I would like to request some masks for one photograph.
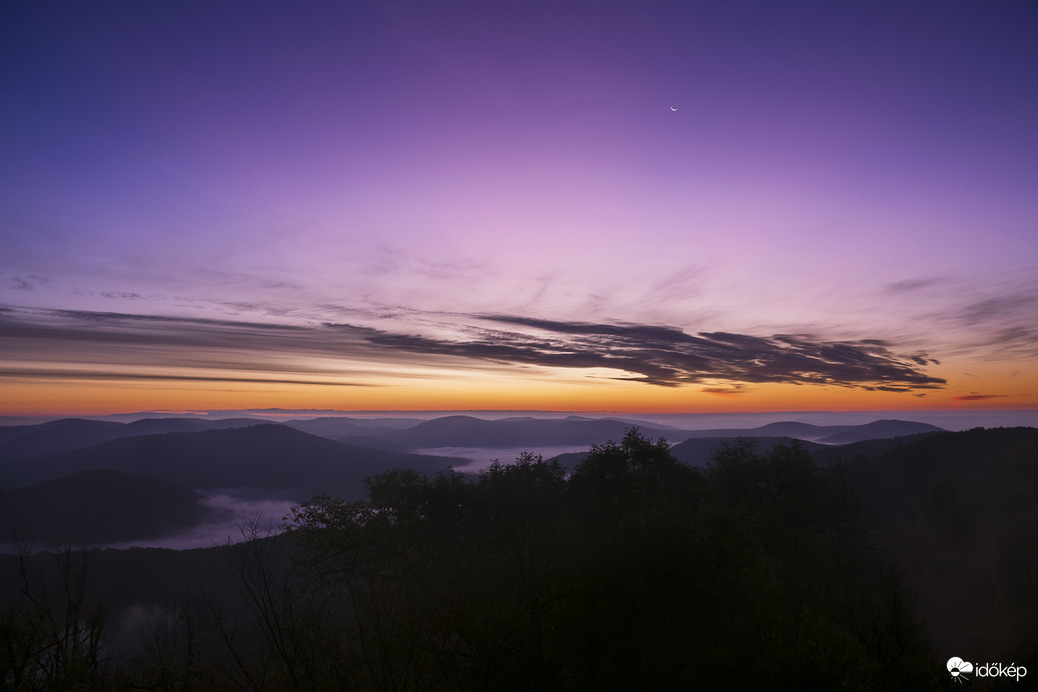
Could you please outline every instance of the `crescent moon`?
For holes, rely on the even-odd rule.
[[[672,112],[676,112],[678,109],[672,106],[671,105],[670,109]]]

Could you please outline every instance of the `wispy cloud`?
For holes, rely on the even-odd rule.
[[[1038,281],[1001,295],[982,298],[964,305],[952,318],[956,323],[976,329],[989,350],[996,350],[1006,355],[1025,354],[1038,357]]]
[[[107,381],[150,381],[273,384],[332,386],[371,386],[367,384],[336,381],[309,380],[299,379],[256,378],[225,376],[207,376],[180,374],[172,375],[153,372],[141,373],[114,371],[39,369],[0,368],[0,378],[21,379],[46,379]]]
[[[701,332],[695,336],[670,327],[633,324],[602,324],[556,321],[525,317],[496,315],[479,319],[522,328],[527,330],[478,329],[469,340],[448,340],[415,335],[381,333],[368,336],[371,343],[402,350],[533,365],[575,368],[608,368],[632,373],[616,379],[629,379],[666,387],[717,381],[756,383],[824,384],[851,387],[898,387],[897,391],[940,387],[945,380],[928,376],[919,369],[927,363],[925,355],[896,356],[881,341],[872,340],[832,342],[807,335],[776,335],[764,337],[718,332]]]
[[[424,333],[401,333],[375,327],[328,323],[299,325],[67,310],[33,310],[0,307],[0,325],[8,358],[0,377],[75,377],[83,379],[152,379],[257,382],[296,384],[341,384],[336,378],[357,374],[406,377],[406,365],[437,367],[447,359],[471,369],[494,369],[532,366],[573,370],[606,369],[619,373],[610,379],[637,381],[667,388],[700,383],[712,394],[738,394],[746,383],[816,384],[899,392],[942,387],[944,380],[927,375],[923,369],[930,362],[925,354],[898,355],[882,340],[832,341],[808,334],[760,336],[719,332],[689,334],[674,327],[627,323],[606,324],[558,321],[512,315],[452,315],[444,313],[413,314],[408,326]]]
[[[952,397],[953,400],[958,401],[979,401],[997,398],[1007,398],[1011,395],[995,394],[972,394],[966,395]]]
[[[137,381],[142,380],[284,384],[355,384],[342,378],[360,374],[356,363],[336,360],[359,350],[373,350],[356,332],[294,325],[73,310],[31,310],[0,307],[0,339],[6,359],[0,377]]]
[[[746,394],[748,390],[745,386],[739,385],[728,387],[709,387],[701,389],[700,391],[717,396],[728,397],[733,397]]]
[[[943,284],[947,282],[946,277],[932,277],[930,278],[919,278],[907,279],[893,283],[887,286],[887,290],[894,293],[911,293]]]
[[[991,273],[930,278],[910,278],[887,286],[886,291],[897,299],[889,306],[888,314],[899,313],[903,323],[896,331],[948,356],[980,357],[987,361],[1037,357],[1038,352],[1038,284],[1033,271],[996,274]]]
[[[21,291],[34,291],[37,286],[49,283],[49,278],[35,275],[22,276],[16,275],[11,278],[10,284],[10,288]]]

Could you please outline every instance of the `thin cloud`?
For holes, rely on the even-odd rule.
[[[953,400],[958,401],[979,401],[997,398],[1010,398],[1012,395],[992,394],[972,394],[966,395],[952,397]]]
[[[927,278],[909,279],[896,282],[887,286],[888,290],[895,293],[907,293],[914,292],[944,283],[948,280],[944,277]]]
[[[969,322],[997,320],[1008,317],[1012,318],[1023,315],[1033,315],[1038,306],[1038,288],[1033,288],[1028,291],[1021,291],[1014,294],[987,298],[973,302],[963,307],[960,313],[960,318]]]
[[[748,389],[741,385],[737,385],[732,387],[710,387],[701,389],[702,392],[718,396],[727,397],[732,397],[741,395],[747,393]]]
[[[373,386],[365,383],[293,379],[257,378],[225,376],[174,375],[154,373],[111,372],[103,371],[77,370],[29,370],[4,368],[0,370],[0,378],[21,379],[50,379],[106,381],[169,381],[192,382],[307,385],[328,386]]]
[[[34,275],[30,275],[25,277],[21,276],[12,276],[10,285],[14,290],[27,291],[33,291],[37,286],[49,283],[50,280],[46,277]]]
[[[694,336],[674,328],[651,325],[566,322],[516,316],[495,315],[478,317],[482,320],[526,328],[533,331],[478,330],[469,341],[436,339],[424,336],[381,333],[370,336],[370,342],[395,349],[541,366],[583,368],[609,368],[633,373],[616,379],[635,380],[666,387],[717,381],[756,383],[824,384],[851,387],[898,387],[904,390],[941,387],[945,380],[928,376],[918,368],[925,362],[925,355],[897,356],[875,340],[831,342],[806,335],[777,335],[765,337],[719,332],[701,332]]]
[[[372,338],[384,332],[352,325],[297,325],[75,310],[39,310],[0,305],[0,345],[7,361],[0,377],[24,379],[33,376],[56,378],[159,380],[250,382],[270,384],[320,384],[353,386],[389,376],[393,378],[437,377],[436,371],[412,372],[408,365],[436,364],[435,354],[421,355],[387,349],[372,343]],[[489,365],[474,363],[474,368],[491,369]]]
[[[34,311],[0,307],[0,327],[9,358],[3,377],[27,376],[58,377],[74,371],[86,379],[171,379],[299,384],[343,384],[327,376],[344,377],[351,372],[386,375],[386,365],[441,366],[446,358],[468,360],[467,367],[485,369],[531,366],[576,370],[608,369],[619,373],[612,379],[634,381],[664,387],[698,384],[729,395],[748,383],[814,384],[904,392],[942,387],[946,381],[927,375],[922,368],[929,362],[925,354],[896,355],[886,342],[873,339],[833,341],[806,334],[779,334],[765,337],[725,332],[686,333],[673,327],[630,323],[608,324],[556,321],[522,316],[426,314],[421,322],[410,322],[428,334],[404,334],[348,324],[293,325],[70,310]],[[405,368],[393,368],[390,376],[403,378]]]
[[[1002,359],[1038,355],[1038,293],[1038,281],[1031,277],[1023,278],[1011,277],[1001,281],[993,279],[985,285],[970,287],[969,299],[948,308],[939,313],[922,318],[921,322],[936,321],[942,336],[952,335],[958,346],[951,353],[983,353],[986,359]]]

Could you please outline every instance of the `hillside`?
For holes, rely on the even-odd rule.
[[[846,444],[866,440],[885,439],[932,432],[947,432],[940,428],[931,424],[897,420],[877,420],[867,424],[822,426],[792,421],[771,423],[754,428],[736,429],[715,429],[691,431],[689,437],[703,438],[704,437],[726,438],[749,437],[784,437],[827,444]]]
[[[79,449],[112,440],[143,435],[177,432],[191,432],[252,426],[257,424],[257,420],[245,418],[209,420],[193,418],[150,418],[127,423],[73,419],[63,419],[33,426],[12,426],[6,430],[0,429],[0,465],[23,461],[34,457]]]
[[[108,470],[85,470],[21,489],[0,491],[0,541],[9,542],[32,540],[48,545],[99,543],[155,538],[185,530],[200,523],[219,519],[224,514],[202,504],[203,497],[177,484],[160,479]]]
[[[467,648],[436,653],[462,674],[478,677],[488,664],[509,680],[540,659],[540,675],[579,676],[591,688],[603,667],[628,676],[620,660],[655,661],[670,676],[722,688],[734,671],[767,687],[779,658],[793,650],[787,672],[808,686],[818,672],[804,664],[819,647],[837,666],[825,673],[831,689],[878,662],[890,687],[926,689],[942,680],[930,662],[951,650],[978,660],[1012,660],[1038,668],[1030,647],[1038,638],[1035,537],[1038,533],[1038,430],[1027,428],[934,432],[836,445],[797,442],[788,437],[694,438],[671,447],[625,434],[622,445],[599,445],[559,466],[527,459],[472,475],[435,475],[446,460],[353,447],[276,425],[126,438],[39,460],[21,472],[45,473],[102,461],[208,483],[236,476],[261,494],[306,484],[334,497],[336,484],[357,490],[362,476],[398,465],[421,471],[387,473],[374,481],[369,502],[355,505],[324,498],[304,506],[295,530],[275,539],[206,550],[96,550],[87,554],[92,595],[111,607],[109,640],[140,649],[139,631],[161,613],[177,613],[181,645],[189,622],[209,628],[210,670],[234,670],[232,651],[278,656],[264,649],[264,614],[283,611],[294,625],[277,632],[295,642],[292,657],[316,647],[309,664],[354,670],[328,641],[345,642],[357,661],[367,655],[359,639],[369,632],[385,637],[380,655],[406,668],[410,649],[398,635],[415,626],[431,638],[444,631]],[[137,532],[166,530],[160,519],[197,503],[198,496],[169,482],[109,471],[81,472],[1,495],[4,524],[19,516],[45,525],[50,513],[101,531],[132,521]],[[65,556],[34,556],[32,591],[59,588]],[[0,556],[7,599],[19,591],[18,560]],[[710,664],[687,667],[687,656],[673,642],[710,652]],[[364,602],[362,629],[356,633],[345,588]],[[222,640],[214,611],[243,629]],[[768,657],[746,669],[744,639]],[[520,647],[522,660],[497,657],[504,645]],[[256,602],[257,577],[276,587]],[[733,442],[714,465],[707,460]],[[177,675],[193,675],[181,659]],[[419,608],[416,621],[401,604]],[[555,643],[544,655],[542,636]]]
[[[581,418],[551,419],[518,418],[495,420],[486,420],[468,416],[448,416],[424,422],[397,433],[394,438],[414,449],[444,447],[507,448],[525,446],[531,449],[541,446],[585,445],[600,444],[621,438],[631,423],[622,420]],[[682,439],[686,432],[673,429],[658,429],[642,425],[643,432],[655,436],[676,435]]]
[[[1038,536],[1038,430],[1031,428],[980,429],[923,436],[869,457],[861,453],[841,468],[846,480],[857,492],[881,542],[891,547],[918,599],[918,607],[931,639],[941,651],[970,651],[972,656],[996,659],[1008,650],[1020,650],[1020,642],[1038,642],[1038,554],[1033,537]]]
[[[37,457],[28,462],[8,465],[3,477],[5,487],[19,487],[83,470],[105,468],[165,479],[193,489],[264,489],[277,497],[302,500],[319,493],[358,498],[364,495],[364,478],[390,468],[414,468],[429,472],[444,468],[456,460],[360,447],[318,437],[276,424],[261,424],[241,428],[127,437],[67,452]]]

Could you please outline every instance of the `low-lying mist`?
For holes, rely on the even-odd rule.
[[[287,500],[237,497],[229,491],[212,494],[208,491],[195,491],[207,495],[203,503],[225,517],[222,521],[198,525],[183,533],[152,539],[138,540],[108,544],[99,547],[118,549],[142,547],[153,547],[179,550],[211,547],[239,542],[250,537],[250,529],[254,528],[264,534],[280,532],[283,518],[291,514],[291,508],[299,503]]]
[[[528,451],[545,459],[549,460],[562,454],[588,452],[588,445],[584,445],[570,445],[502,448],[467,447],[441,447],[418,449],[413,453],[436,456],[451,457],[457,457],[467,460],[467,464],[452,467],[456,471],[468,474],[477,474],[490,466],[492,462],[496,460],[504,464],[512,463],[524,452]]]

